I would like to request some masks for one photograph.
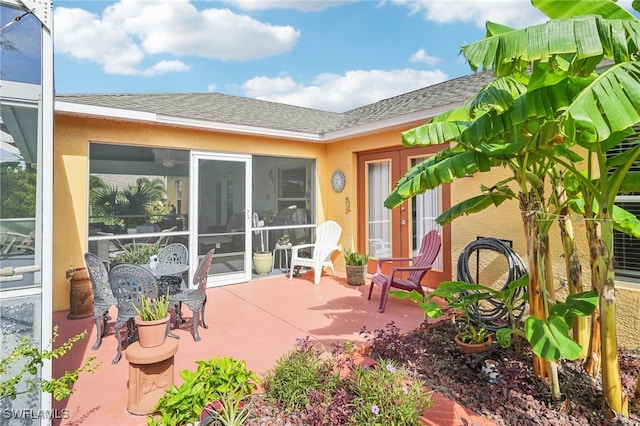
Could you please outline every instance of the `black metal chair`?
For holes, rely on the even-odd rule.
[[[193,335],[195,341],[200,341],[201,338],[198,332],[198,326],[201,321],[203,328],[208,328],[205,322],[206,288],[207,280],[215,249],[211,249],[201,261],[195,273],[193,280],[193,288],[184,290],[178,293],[169,296],[170,304],[175,306],[177,311],[182,302],[193,312]],[[178,313],[176,312],[175,328],[177,328],[179,323]]]
[[[97,350],[101,344],[102,337],[106,336],[108,329],[108,311],[111,306],[117,306],[117,301],[112,292],[109,280],[108,270],[105,263],[97,256],[91,253],[85,253],[84,257],[86,266],[92,283],[93,297],[93,313],[96,324],[97,333],[97,337],[92,349]]]
[[[121,357],[122,347],[121,328],[126,322],[128,331],[127,338],[129,344],[135,339],[135,326],[132,320],[138,315],[134,305],[140,309],[141,296],[144,295],[152,299],[156,298],[158,294],[157,284],[154,276],[150,271],[139,265],[125,264],[121,264],[113,267],[109,273],[109,280],[112,291],[117,301],[118,313],[115,326],[116,334],[118,341],[118,349],[116,357],[111,361],[114,364],[118,363]]]

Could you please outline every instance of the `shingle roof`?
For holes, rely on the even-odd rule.
[[[342,113],[336,113],[272,102],[216,93],[156,93],[146,94],[140,93],[118,94],[56,94],[56,101],[92,106],[143,112],[173,117],[243,126],[252,126],[280,130],[323,134],[413,113],[464,102],[474,95],[486,84],[494,79],[493,74],[485,72],[465,76],[387,99]]]

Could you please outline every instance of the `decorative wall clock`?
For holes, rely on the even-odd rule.
[[[343,172],[339,170],[335,170],[337,171],[334,171],[331,177],[331,181],[332,187],[336,192],[340,192],[344,189],[346,180],[345,176]]]

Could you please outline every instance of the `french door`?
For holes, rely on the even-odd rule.
[[[449,226],[442,227],[434,220],[450,207],[450,189],[448,184],[416,196],[392,210],[387,209],[384,205],[384,201],[391,192],[398,180],[412,167],[441,149],[441,147],[424,147],[413,149],[403,148],[361,153],[358,157],[358,200],[359,224],[358,245],[361,250],[366,250],[373,259],[388,257],[413,257],[417,254],[422,237],[431,230],[438,230],[442,238],[442,248],[432,270],[425,276],[423,284],[434,286],[442,281],[451,279],[450,231]]]
[[[189,229],[194,230],[195,238],[191,238],[190,256],[191,276],[201,260],[209,250],[216,249],[209,274],[208,285],[214,286],[248,281],[251,277],[251,213],[249,209],[251,197],[251,157],[244,155],[232,155],[216,153],[193,152],[191,163],[192,170],[191,189],[190,211],[196,213],[190,215]]]

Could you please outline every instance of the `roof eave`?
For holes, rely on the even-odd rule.
[[[426,121],[435,116],[450,110],[455,107],[460,106],[460,103],[454,103],[424,110],[415,111],[411,113],[397,116],[382,120],[374,121],[361,125],[341,129],[324,134],[323,139],[325,143],[337,142],[337,141],[358,136],[362,136],[377,133],[386,129],[392,129],[406,126],[421,121]]]
[[[164,115],[153,113],[96,106],[67,102],[55,101],[55,112],[70,115],[139,122],[153,123],[174,126],[218,131],[228,133],[262,136],[266,137],[322,143],[323,139],[321,135],[316,133],[302,132],[261,127],[193,119]]]

